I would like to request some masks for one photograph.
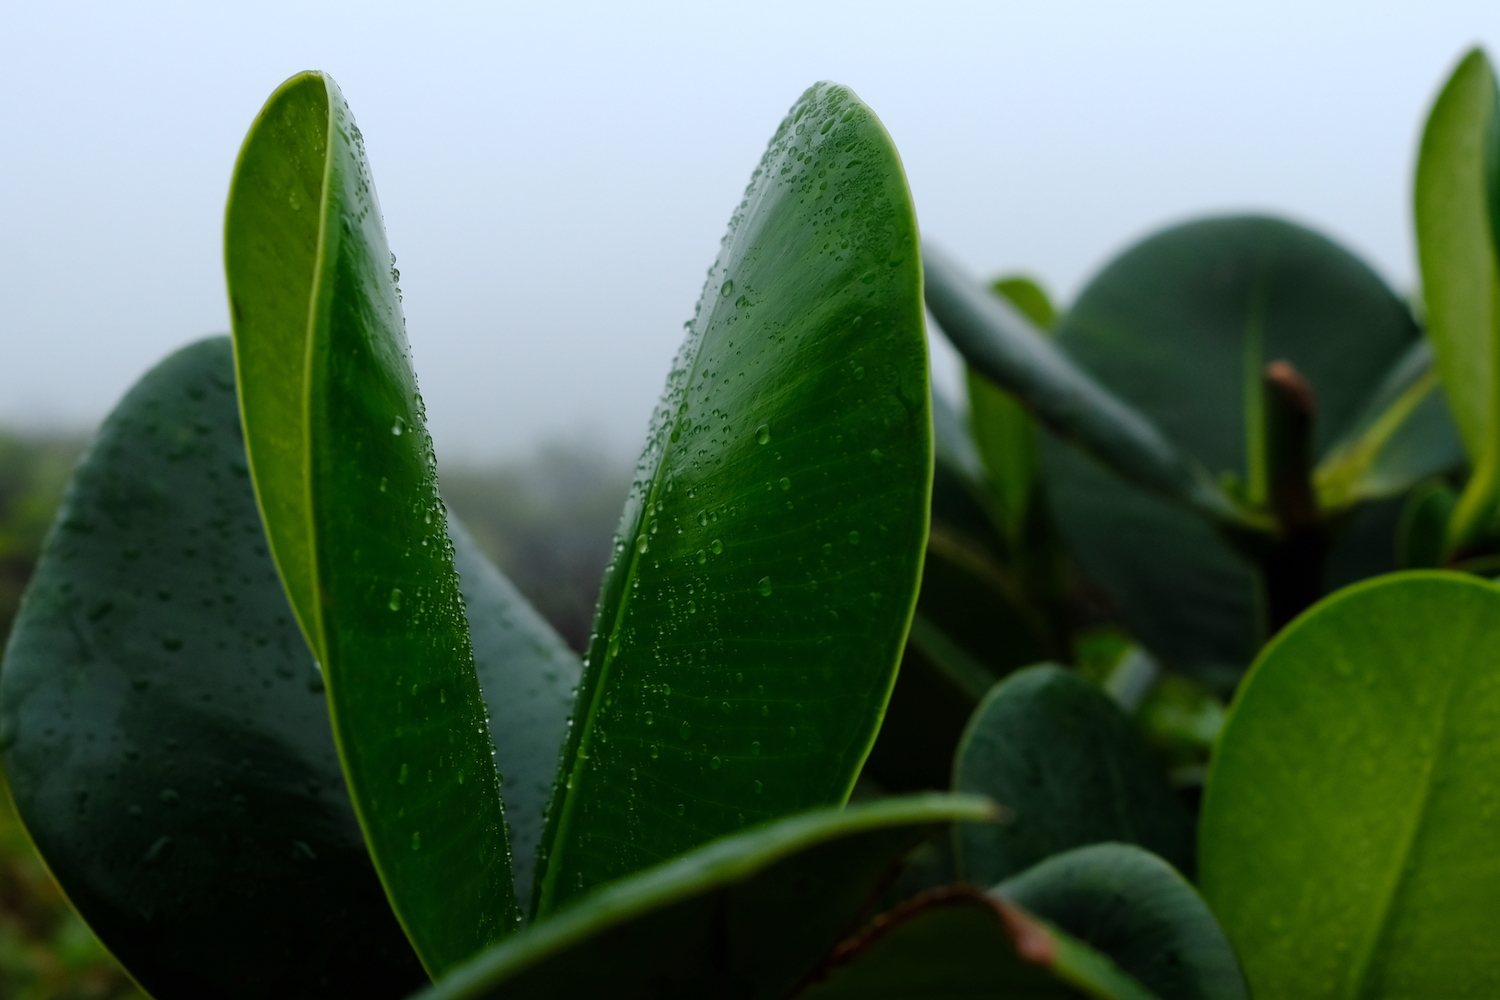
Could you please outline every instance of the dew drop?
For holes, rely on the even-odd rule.
[[[676,814],[680,817],[685,814],[685,806],[683,803],[679,803],[676,808]]]
[[[761,578],[758,582],[757,589],[761,596],[769,596],[773,590],[769,576]]]
[[[883,453],[878,449],[872,449],[869,454],[871,461],[877,465],[883,463]]]
[[[855,380],[863,380],[865,373],[863,366],[857,366],[853,373]]]
[[[701,565],[706,563],[707,559],[707,553],[702,549],[698,549],[696,555],[697,562]]]
[[[399,611],[402,603],[402,591],[398,588],[393,588],[388,601],[388,608],[392,611]]]
[[[649,541],[647,535],[643,533],[638,538],[636,542],[636,549],[639,554],[644,554],[648,551],[649,545]]]
[[[710,543],[710,549],[714,555],[720,555],[723,551],[723,545],[721,540],[716,538]]]
[[[756,440],[761,445],[765,445],[769,443],[770,439],[770,430],[768,424],[761,424],[756,431]]]
[[[857,530],[849,531],[848,540],[851,545],[858,545],[860,542],[860,536]]]
[[[398,415],[394,421],[391,430],[392,435],[399,436],[403,434],[406,426],[404,419]]]
[[[751,745],[751,750],[753,755],[759,755],[761,751],[761,745],[759,741],[753,741]]]
[[[711,761],[711,769],[717,770],[721,768],[722,764],[721,758],[718,756],[714,756]]]
[[[648,747],[648,753],[650,758],[654,759],[658,758],[659,754],[658,748],[654,743]]]
[[[681,727],[680,732],[681,739],[686,740],[690,737],[690,725],[688,722],[684,721]]]
[[[644,721],[646,725],[654,725],[654,720],[653,713],[649,710],[644,713]]]
[[[403,785],[407,783],[409,776],[409,768],[408,764],[404,763],[401,766],[398,776],[398,784]]]
[[[779,481],[780,488],[785,491],[791,489],[791,484],[788,477],[782,477]]]
[[[726,280],[721,287],[720,293],[722,297],[728,298],[734,293],[734,284],[732,280]]]
[[[413,833],[411,843],[411,847],[413,851],[418,851],[421,847],[421,833],[419,831]]]
[[[754,790],[756,794],[760,794],[763,789],[763,783],[757,779],[754,783]]]

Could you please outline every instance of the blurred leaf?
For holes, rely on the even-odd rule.
[[[1210,766],[1199,834],[1201,890],[1239,953],[1254,994],[1263,997],[1451,997],[1486,994],[1494,981],[1491,916],[1500,904],[1500,858],[1493,849],[1492,795],[1500,762],[1500,693],[1494,665],[1500,658],[1500,587],[1462,574],[1423,572],[1381,577],[1329,597],[1279,635],[1258,658],[1233,704]]]
[[[547,867],[535,906],[543,916],[582,892],[737,829],[814,806],[844,802],[878,730],[909,624],[926,536],[933,457],[917,231],[909,192],[891,140],[872,112],[844,87],[820,83],[801,97],[774,137],[731,224],[659,406],[606,573],[563,768],[549,815]]]
[[[977,709],[959,747],[954,772],[953,789],[990,796],[1008,811],[1011,820],[1002,826],[959,825],[955,833],[960,873],[970,881],[991,885],[1055,854],[1087,844],[1111,841],[1136,843],[1166,858],[1183,871],[1193,871],[1193,831],[1191,818],[1176,797],[1132,721],[1108,696],[1076,674],[1049,663],[1023,669],[995,687]]]
[[[924,253],[927,304],[943,331],[971,367],[1022,401],[1040,423],[1073,442],[1129,481],[1213,520],[1258,525],[1256,517],[1227,495],[1194,461],[1180,453],[1147,417],[1117,396],[1063,352],[1058,350],[1013,307],[977,283],[943,255],[926,246]]]
[[[585,895],[547,920],[478,956],[413,1000],[615,998],[781,998],[808,974],[839,939],[866,918],[882,884],[893,875],[903,856],[935,827],[957,819],[977,821],[994,816],[994,805],[971,796],[930,795],[838,809],[816,810],[719,839],[689,853]]]
[[[1457,494],[1442,480],[1430,480],[1411,492],[1404,507],[1398,532],[1398,566],[1403,569],[1437,568],[1443,565],[1448,524],[1457,501]]]
[[[481,553],[459,520],[449,519],[448,528],[455,545],[454,564],[460,576],[478,677],[484,696],[501,780],[515,870],[515,894],[519,904],[528,906],[547,806],[567,732],[569,714],[581,672],[579,660],[509,581]]]
[[[360,824],[391,903],[429,972],[439,973],[512,930],[517,922],[502,806],[458,582],[436,485],[435,461],[409,356],[394,269],[359,132],[338,88],[324,74],[302,73],[271,96],[246,138],[231,186],[225,240],[237,368],[251,470],[274,556],[294,610],[326,678],[336,740]]]
[[[1319,456],[1347,434],[1393,365],[1419,335],[1408,309],[1364,263],[1324,237],[1298,226],[1266,217],[1227,217],[1188,223],[1151,236],[1114,260],[1086,288],[1057,330],[1057,342],[1079,366],[1148,417],[1186,454],[1217,474],[1252,481],[1253,418],[1266,362],[1284,358],[1310,383],[1316,401],[1314,444]],[[1246,559],[1202,519],[1126,483],[1060,440],[1048,439],[1043,444],[1049,499],[1063,534],[1085,573],[1111,595],[1128,629],[1164,663],[1217,687],[1228,687],[1262,642],[1262,580]],[[1364,539],[1335,539],[1328,563],[1344,561],[1339,547]],[[1389,560],[1393,542],[1380,542],[1381,555]]]
[[[1021,404],[972,368],[966,368],[966,379],[973,439],[982,458],[997,520],[1013,553],[1021,548],[1039,472],[1035,426]],[[1049,330],[1055,317],[1055,312],[1045,292],[1032,280],[1017,277],[1000,279],[991,283],[991,290],[1005,299],[1041,330]]]
[[[105,422],[68,492],[14,631],[0,680],[0,742],[15,802],[47,864],[95,931],[158,1000],[180,997],[401,997],[425,979],[384,898],[349,801],[330,730],[322,682],[277,580],[247,475],[229,342],[217,337],[180,350],[143,377]]]
[[[995,892],[1109,957],[1126,973],[1164,1000],[1248,1000],[1249,994],[1232,948],[1205,903],[1189,883],[1165,861],[1137,847],[1124,844],[1098,844],[1076,849],[1047,859],[999,885]]]
[[[967,997],[1025,998],[1039,1000],[1086,997],[1104,1000],[1155,1000],[1152,994],[1102,954],[997,896],[966,887],[955,887],[922,896],[884,916],[859,936],[841,944],[830,966],[821,971],[820,978],[795,996],[808,1000]]]
[[[1464,460],[1463,445],[1452,422],[1434,366],[1431,341],[1420,338],[1397,360],[1344,440],[1334,446],[1315,472],[1319,504],[1324,511],[1337,511],[1363,500],[1393,496],[1404,492],[1423,478],[1460,467]]]
[[[1437,364],[1454,418],[1474,470],[1449,526],[1449,549],[1463,549],[1479,539],[1493,524],[1500,499],[1500,387],[1496,384],[1497,340],[1500,336],[1500,277],[1489,211],[1491,200],[1500,200],[1500,192],[1487,192],[1485,140],[1496,113],[1496,79],[1483,50],[1474,49],[1459,63],[1432,108],[1424,130],[1415,177],[1415,219],[1428,333],[1436,349]]]

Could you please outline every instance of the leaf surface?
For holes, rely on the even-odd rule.
[[[271,560],[246,468],[229,341],[217,337],[179,350],[143,377],[107,418],[73,480],[14,628],[0,679],[0,739],[9,786],[33,840],[70,899],[110,950],[158,1000],[206,997],[403,997],[426,979],[385,900],[346,791],[328,719],[322,679],[295,622]]]
[[[846,799],[880,724],[910,619],[926,534],[933,458],[917,235],[910,195],[894,147],[875,115],[846,88],[821,83],[804,94],[778,129],[733,218],[655,416],[605,578],[566,757],[549,820],[546,871],[536,905],[543,916],[575,895],[746,825]]]
[[[1057,853],[1088,844],[1111,841],[1136,843],[1166,858],[1183,871],[1193,871],[1193,824],[1133,723],[1107,695],[1075,673],[1050,663],[1020,670],[994,688],[977,709],[959,747],[954,770],[954,790],[989,795],[1010,813],[1010,822],[1000,826],[960,825],[955,833],[961,873],[980,885],[991,885]]]
[[[1428,333],[1434,345],[1444,388],[1473,470],[1450,527],[1449,547],[1463,548],[1491,529],[1500,497],[1500,349],[1500,280],[1485,177],[1485,139],[1496,113],[1496,79],[1485,53],[1475,48],[1458,64],[1436,101],[1424,129],[1415,176],[1415,221]]]
[[[1436,571],[1391,575],[1357,585],[1326,599],[1280,634],[1259,657],[1231,707],[1208,773],[1199,835],[1201,890],[1240,955],[1254,995],[1289,998],[1337,996],[1355,998],[1479,995],[1494,985],[1489,916],[1500,906],[1500,857],[1494,850],[1490,808],[1500,767],[1500,588],[1472,577]]]
[[[1215,476],[1233,474],[1253,501],[1266,490],[1256,414],[1263,368],[1273,360],[1286,360],[1309,382],[1315,395],[1314,458],[1320,458],[1347,435],[1392,367],[1419,335],[1409,310],[1363,262],[1319,234],[1271,217],[1226,217],[1188,223],[1151,236],[1115,259],[1092,280],[1058,328],[1056,342],[1082,369],[1154,422],[1170,442]],[[1049,437],[1042,442],[1048,494],[1059,527],[1088,576],[1108,592],[1130,630],[1166,664],[1223,687],[1252,659],[1264,632],[1260,574],[1198,516],[1127,484],[1059,439]],[[1336,538],[1329,565],[1346,561]],[[1394,546],[1388,537],[1380,542],[1382,556]]]
[[[438,973],[512,930],[518,920],[496,772],[442,505],[437,495],[434,457],[406,341],[395,271],[359,132],[337,87],[324,75],[306,72],[289,80],[269,99],[245,141],[230,189],[225,244],[239,386],[251,471],[279,571],[327,683],[334,733],[357,814],[393,907],[429,972]]]
[[[843,943],[821,979],[796,996],[810,1000],[995,997],[1019,1000],[1090,997],[1100,1000],[1153,1000],[1153,994],[1094,949],[999,897],[967,887],[951,887],[919,897],[883,917],[861,935]]]
[[[1228,940],[1199,894],[1172,866],[1156,856],[1131,844],[1096,844],[1055,855],[996,886],[996,892],[1112,959],[1121,969],[1164,1000],[1248,1000],[1249,994],[1240,967]]]
[[[882,887],[894,876],[902,858],[935,829],[950,821],[994,819],[994,805],[972,796],[929,795],[805,813],[725,837],[676,859],[594,891],[545,921],[482,954],[413,1000],[457,1000],[594,997],[633,998],[781,998],[811,972],[829,949],[867,917]]]

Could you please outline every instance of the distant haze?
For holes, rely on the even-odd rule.
[[[0,425],[93,424],[136,377],[176,345],[227,327],[220,247],[224,196],[241,139],[267,95],[293,71],[324,68],[340,83],[366,138],[391,243],[399,259],[410,336],[440,455],[474,462],[526,452],[540,439],[583,438],[616,455],[635,450],[725,225],[768,138],[797,94],[819,78],[847,83],[881,116],[903,154],[925,234],[983,273],[1027,270],[1066,300],[1113,253],[1158,226],[1205,212],[1272,211],[1315,226],[1361,253],[1402,290],[1414,283],[1408,190],[1419,129],[1437,87],[1467,46],[1500,42],[1500,3],[1064,3],[450,4],[302,3],[241,4],[19,4],[6,9],[0,47]],[[938,353],[938,382],[954,384],[952,354]]]

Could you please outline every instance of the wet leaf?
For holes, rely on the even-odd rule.
[[[819,83],[798,101],[774,137],[732,221],[654,419],[605,578],[567,754],[549,820],[547,867],[536,905],[543,915],[584,891],[747,825],[846,799],[879,726],[909,623],[927,530],[932,441],[916,224],[910,196],[893,144],[872,112],[844,87]]]

